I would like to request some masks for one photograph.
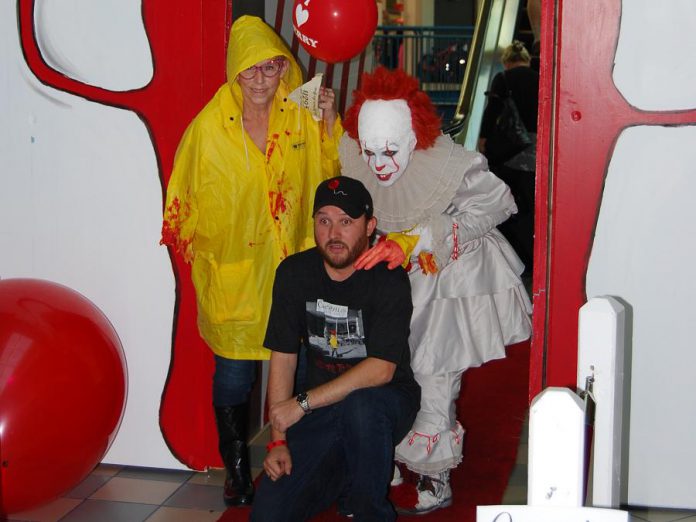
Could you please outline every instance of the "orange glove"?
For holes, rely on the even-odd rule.
[[[388,269],[392,270],[403,263],[405,259],[405,254],[400,245],[394,240],[387,239],[378,243],[360,256],[353,265],[355,269],[370,269],[380,262],[385,261],[388,263]]]
[[[405,255],[405,259],[402,265],[409,273],[410,269],[410,258],[419,240],[419,235],[413,234],[409,232],[391,232],[384,236],[380,237],[380,241],[388,239],[396,242],[401,248]]]
[[[438,272],[437,264],[435,258],[433,254],[429,252],[421,252],[418,256],[418,262],[421,269],[422,273],[426,275],[430,274],[434,274]]]

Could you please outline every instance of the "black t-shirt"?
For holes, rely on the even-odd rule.
[[[264,345],[271,350],[287,353],[298,353],[302,343],[307,347],[307,388],[313,388],[331,380],[368,357],[378,358],[397,364],[392,383],[417,386],[410,366],[410,352],[408,342],[412,305],[409,278],[403,269],[388,270],[383,262],[369,270],[358,270],[343,282],[332,281],[327,274],[319,251],[314,248],[285,258],[277,268],[273,291],[273,300]]]

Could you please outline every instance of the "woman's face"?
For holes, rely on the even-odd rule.
[[[279,57],[259,62],[237,76],[237,80],[241,88],[245,103],[250,103],[261,108],[266,108],[270,106],[272,102],[281,79],[287,70],[288,66],[288,61]]]

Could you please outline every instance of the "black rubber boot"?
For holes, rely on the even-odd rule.
[[[246,403],[241,405],[215,408],[219,442],[219,450],[227,472],[223,495],[226,505],[233,506],[251,505],[254,497],[254,487],[251,478],[247,442],[248,404]]]

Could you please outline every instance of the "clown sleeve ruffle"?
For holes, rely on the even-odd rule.
[[[410,261],[411,256],[415,247],[418,243],[419,237],[418,235],[412,235],[405,233],[387,233],[386,239],[392,240],[400,246],[405,255],[405,259],[403,265],[401,266],[406,267]]]

